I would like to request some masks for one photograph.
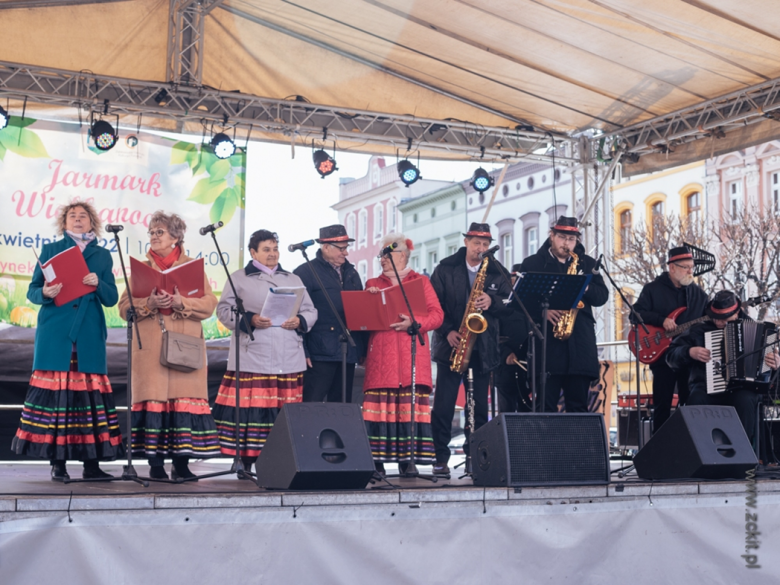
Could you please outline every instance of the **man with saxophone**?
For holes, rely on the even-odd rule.
[[[600,367],[597,352],[595,326],[592,308],[604,305],[608,301],[609,293],[601,274],[594,274],[581,300],[581,307],[573,314],[568,311],[549,310],[546,333],[547,343],[546,371],[539,374],[547,376],[543,410],[547,412],[556,412],[560,395],[563,390],[566,412],[587,412],[588,391],[592,380],[598,379]],[[586,255],[583,245],[577,240],[581,236],[576,218],[560,216],[551,229],[547,240],[536,253],[523,261],[519,272],[575,274],[591,274],[596,264],[596,260]],[[528,307],[530,314],[537,323],[541,323],[542,306]],[[541,354],[541,348],[537,348],[537,359]]]
[[[502,301],[508,297],[510,290],[500,272],[501,268],[496,263],[480,257],[489,249],[492,239],[489,224],[473,222],[465,235],[464,246],[454,254],[442,260],[431,275],[431,282],[444,312],[443,324],[433,332],[433,359],[437,365],[437,375],[431,422],[436,459],[433,471],[435,476],[450,478],[449,464],[452,423],[459,386],[465,380],[468,369],[472,368],[474,375],[474,431],[487,422],[489,374],[500,364],[498,319],[509,311]],[[477,334],[467,331],[465,327],[467,306],[471,315],[469,323],[473,329],[484,331]],[[472,429],[466,424],[464,451],[468,451],[468,440]],[[465,349],[468,340],[470,348]]]

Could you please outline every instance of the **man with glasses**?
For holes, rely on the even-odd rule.
[[[317,322],[305,336],[308,369],[304,375],[303,402],[340,402],[342,398],[342,370],[341,329],[326,297],[330,297],[338,312],[341,319],[345,322],[341,291],[363,291],[363,284],[353,264],[347,261],[349,244],[355,240],[349,237],[344,226],[338,224],[320,228],[320,238],[316,240],[320,247],[310,265],[305,262],[293,271],[304,283],[318,313]],[[363,334],[353,333],[357,348],[348,346],[347,359],[346,401],[351,402],[355,365],[364,352]],[[317,271],[326,290],[321,289],[313,273],[312,268]]]
[[[706,293],[695,283],[693,278],[694,262],[691,252],[686,246],[669,249],[666,270],[652,282],[644,286],[634,307],[646,324],[661,327],[668,332],[680,325],[703,316],[708,299]],[[653,376],[653,428],[656,432],[670,416],[672,402],[676,387],[679,405],[684,404],[689,394],[687,370],[675,373],[662,358],[649,365]],[[669,318],[669,314],[679,307],[688,307],[685,311],[679,315],[676,321]]]

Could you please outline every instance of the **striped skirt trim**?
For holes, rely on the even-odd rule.
[[[363,414],[373,456],[376,461],[386,462],[411,461],[413,445],[415,462],[421,464],[431,464],[435,462],[435,454],[432,436],[430,398],[431,389],[426,386],[417,386],[415,405],[415,422],[416,430],[414,442],[412,438],[411,419],[411,387],[388,389],[374,389],[366,390],[364,396]]]
[[[268,435],[283,404],[301,402],[303,385],[303,372],[283,375],[273,375],[246,373],[241,373],[239,421],[239,449],[241,457],[257,457],[260,453]],[[225,455],[235,456],[236,448],[235,399],[235,372],[227,371],[223,378],[213,411],[218,433],[221,452]]]
[[[217,428],[206,399],[180,398],[166,401],[145,401],[134,404],[132,408],[132,429],[131,440],[134,455],[148,458],[157,457],[183,457],[206,458],[220,456]]]

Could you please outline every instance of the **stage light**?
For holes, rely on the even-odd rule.
[[[10,117],[6,110],[1,106],[0,107],[0,130],[4,129],[8,124],[10,119]]]
[[[318,172],[323,179],[338,169],[336,165],[336,160],[332,157],[323,149],[319,149],[313,153],[313,160],[316,171]]]
[[[223,159],[227,159],[235,153],[236,149],[235,142],[223,133],[218,133],[212,138],[211,145],[217,158]]]
[[[165,88],[162,88],[155,94],[154,99],[157,104],[164,107],[168,104],[170,98],[169,94]]]
[[[418,169],[414,164],[407,159],[404,159],[398,163],[397,168],[399,177],[407,188],[418,180],[422,178]]]
[[[113,126],[104,120],[98,120],[93,122],[90,132],[95,144],[95,147],[103,151],[107,151],[113,148],[117,141],[118,135]]]
[[[473,188],[480,193],[483,193],[495,184],[495,179],[489,175],[490,174],[481,167],[474,171],[470,184]]]

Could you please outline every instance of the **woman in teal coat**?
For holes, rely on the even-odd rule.
[[[90,271],[83,279],[84,284],[95,287],[93,291],[57,307],[54,300],[62,291],[62,284],[50,285],[46,283],[39,263],[36,268],[26,296],[33,303],[40,305],[36,335],[33,371],[19,427],[12,444],[15,453],[50,459],[52,466],[52,480],[59,481],[69,478],[65,465],[67,459],[84,461],[83,478],[88,479],[111,477],[99,468],[98,460],[114,460],[124,452],[106,364],[106,326],[103,306],[114,306],[119,298],[113,275],[111,254],[98,245],[101,223],[93,207],[87,203],[77,202],[63,207],[56,222],[63,239],[43,246],[40,256],[41,264],[67,249],[78,246]]]

